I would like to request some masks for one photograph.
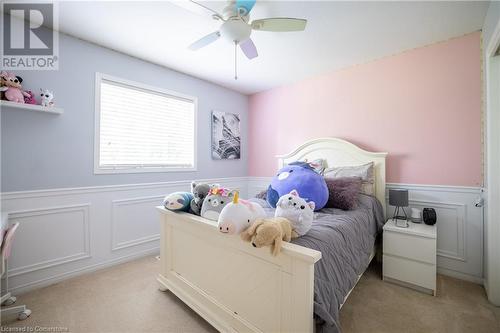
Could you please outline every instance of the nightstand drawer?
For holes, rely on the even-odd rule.
[[[434,265],[436,262],[436,239],[429,238],[393,232],[385,230],[383,240],[383,253],[411,259],[428,263]]]
[[[383,254],[383,276],[432,290],[436,290],[436,266],[431,264],[423,263]]]

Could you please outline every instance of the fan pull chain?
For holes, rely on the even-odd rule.
[[[234,71],[234,76],[235,74],[234,79],[236,80],[238,79],[237,74],[237,42],[235,39],[234,43],[235,49],[234,55],[235,53],[234,66],[235,64]]]

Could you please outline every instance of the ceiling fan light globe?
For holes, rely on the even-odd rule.
[[[231,42],[240,42],[245,40],[249,38],[251,33],[251,29],[250,25],[239,19],[235,19],[233,20],[228,20],[221,26],[220,31],[223,37]]]

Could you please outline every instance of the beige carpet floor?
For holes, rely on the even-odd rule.
[[[66,327],[68,332],[216,332],[212,327],[172,294],[168,292],[160,292],[155,277],[159,268],[159,263],[153,256],[138,260],[75,278],[19,296],[18,302],[27,305],[34,312],[26,321],[17,321],[13,318],[2,318],[2,332],[17,332],[16,328],[29,327],[34,329],[55,327],[62,333]],[[353,332],[472,332],[500,332],[500,308],[493,307],[486,299],[484,289],[478,285],[442,276],[438,276],[438,297],[433,297],[395,285],[384,282],[380,279],[380,266],[374,263],[362,278],[341,311],[341,322],[344,333]]]

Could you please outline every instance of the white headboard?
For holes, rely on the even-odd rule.
[[[329,167],[361,165],[370,162],[374,162],[375,188],[375,195],[381,203],[385,211],[385,189],[386,185],[385,174],[385,163],[387,152],[368,152],[349,142],[338,138],[318,138],[304,143],[288,154],[277,156],[280,168],[289,163],[299,160],[306,160],[310,161],[320,158],[326,159]]]

